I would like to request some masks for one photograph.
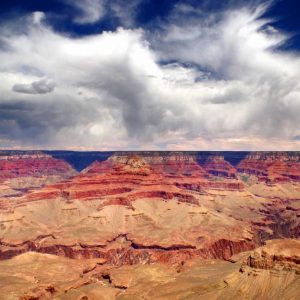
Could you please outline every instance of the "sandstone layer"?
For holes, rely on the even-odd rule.
[[[58,158],[48,152],[18,153],[11,152],[0,154],[0,259],[4,269],[0,275],[5,284],[0,286],[0,295],[11,295],[11,299],[200,299],[263,299],[261,295],[276,299],[298,299],[286,295],[296,296],[296,288],[299,283],[299,247],[298,240],[300,233],[300,153],[277,152],[230,153],[162,152],[122,152],[111,154],[109,158],[95,155],[82,159],[92,163],[80,171],[75,170],[74,159],[66,161],[62,152]],[[68,275],[68,264],[72,275],[68,280],[58,270],[63,270]],[[7,272],[9,264],[17,266],[16,273]],[[42,265],[49,262],[49,271],[43,270]],[[212,279],[205,278],[206,271]],[[254,283],[255,290],[249,290]],[[267,294],[272,287],[272,293]]]
[[[70,299],[74,300],[81,299],[115,300],[166,299],[256,299],[260,300],[271,299],[277,300],[286,299],[299,299],[300,269],[299,263],[300,253],[300,242],[296,240],[280,240],[273,242],[269,242],[267,246],[254,252],[243,253],[239,258],[235,258],[231,261],[193,259],[176,265],[168,266],[164,264],[143,264],[125,265],[118,267],[110,266],[102,259],[88,259],[74,260],[53,255],[30,252],[0,262],[0,294],[5,295],[5,299],[11,300],[16,299],[50,299],[65,300]],[[269,265],[269,256],[278,255],[277,248],[281,251],[279,256],[282,257],[277,267]],[[260,256],[258,265],[252,266],[244,262],[257,255],[266,251],[267,255]]]

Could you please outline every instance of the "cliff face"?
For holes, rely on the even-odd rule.
[[[6,153],[1,153],[4,155],[0,155],[0,197],[17,196],[34,189],[39,188],[47,184],[63,180],[75,175],[77,172],[68,163],[63,160],[56,159],[49,155],[39,152],[34,152],[30,153],[13,153],[9,155]]]
[[[35,154],[29,154],[5,156],[0,156],[0,180],[4,181],[8,179],[33,176],[33,177],[46,176],[60,175],[64,176],[75,173],[72,167],[67,163],[65,161],[56,159],[48,155],[40,153]]]
[[[300,240],[295,240],[287,239],[285,240],[276,240],[268,241],[266,245],[257,249],[251,253],[245,262],[245,264],[253,268],[262,269],[273,269],[294,270],[300,273]]]
[[[125,299],[245,299],[267,299],[282,300],[298,298],[300,277],[299,272],[299,264],[292,262],[284,268],[277,266],[267,269],[245,264],[242,257],[231,259],[231,261],[192,259],[173,265],[157,264],[159,263],[126,265],[114,267],[108,264],[106,260],[101,258],[93,259],[70,259],[54,255],[29,252],[8,260],[0,261],[0,276],[2,284],[0,286],[0,295],[8,296],[12,299],[98,299],[116,300]],[[286,243],[277,242],[282,252],[290,248]],[[299,249],[291,254],[299,257]],[[290,240],[287,242],[295,244],[297,241]],[[247,253],[243,256],[253,255]],[[34,265],[34,268],[27,267]]]
[[[231,178],[236,178],[236,175],[237,171],[229,162],[224,159],[224,156],[220,155],[210,155],[205,162],[204,167],[205,170],[210,174],[217,176]]]
[[[300,181],[300,157],[299,153],[288,153],[284,152],[274,153],[264,153],[259,152],[250,154],[243,160],[238,164],[237,169],[240,173],[244,173],[257,176],[260,181],[279,182]]]
[[[251,153],[231,160],[228,153],[211,153],[199,161],[199,153],[167,152],[137,152],[135,153],[115,153],[103,161],[94,161],[87,167],[78,173],[64,160],[55,158],[48,153],[13,154],[0,156],[2,187],[18,183],[18,188],[24,189],[17,194],[0,195],[0,260],[9,260],[21,254],[36,252],[79,260],[92,259],[103,259],[105,268],[154,263],[172,266],[179,266],[193,260],[209,260],[214,259],[229,260],[232,255],[260,247],[266,240],[275,239],[300,238],[300,183],[295,175],[299,170],[299,154],[279,153]],[[265,255],[260,250],[244,262],[244,268],[258,268],[266,265],[272,268],[273,255]],[[40,183],[28,189],[29,179]],[[294,249],[289,242],[284,247]]]

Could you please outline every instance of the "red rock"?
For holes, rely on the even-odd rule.
[[[258,248],[250,254],[245,263],[247,265],[253,268],[264,269],[273,269],[277,267],[287,269],[295,269],[300,271],[300,241],[295,239],[288,239],[284,240],[274,240],[268,241],[266,245],[262,247]]]
[[[228,161],[224,160],[224,156],[220,155],[212,155],[210,156],[209,156],[204,165],[204,169],[210,174],[217,176],[232,178],[236,178],[236,170]]]
[[[238,172],[258,176],[259,180],[264,181],[279,182],[300,181],[300,156],[296,153],[292,155],[285,152],[265,153],[261,152],[255,152],[250,154],[243,160],[237,165]]]
[[[43,154],[34,154],[30,155],[22,155],[4,156],[0,156],[0,180],[6,180],[11,178],[15,178],[31,176],[36,177],[40,176],[61,175],[74,175],[75,173],[74,169],[67,163],[65,161],[53,158],[49,155]]]
[[[294,203],[264,199],[260,201],[247,186],[235,176],[235,169],[220,156],[210,157],[202,168],[197,162],[197,156],[181,153],[166,153],[162,155],[140,154],[114,154],[106,161],[93,163],[79,174],[68,179],[40,188],[21,197],[16,197],[12,202],[0,199],[0,210],[6,210],[8,217],[2,221],[3,233],[0,248],[0,258],[5,259],[29,251],[34,251],[76,258],[91,258],[102,257],[112,264],[127,264],[139,262],[154,262],[177,263],[182,260],[198,257],[209,259],[213,258],[227,259],[233,254],[252,249],[274,234],[284,234],[288,236],[296,236],[299,223],[295,217],[298,211]],[[282,172],[278,166],[289,159],[285,158],[278,165],[277,158],[251,155],[247,157],[239,165],[252,170],[249,165],[257,167],[262,159],[262,170],[270,163],[278,172]],[[47,156],[39,159],[53,162],[52,169],[46,169],[45,174],[61,163]],[[43,237],[55,230],[54,238],[35,238],[34,234],[38,229]],[[14,232],[14,227],[8,224],[24,224],[24,233]],[[57,215],[48,218],[46,210],[51,207]],[[293,222],[288,223],[282,213],[287,206],[288,216]],[[258,176],[269,176],[269,174],[254,170]],[[24,220],[15,215],[15,211],[22,213]],[[13,240],[19,233],[21,237],[19,242]],[[272,215],[281,216],[275,220]],[[34,207],[34,214],[30,207]]]

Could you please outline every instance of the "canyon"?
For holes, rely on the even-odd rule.
[[[276,299],[299,299],[300,277],[300,152],[169,152],[165,151],[123,152],[22,151],[0,151],[0,299],[34,300],[39,299]]]

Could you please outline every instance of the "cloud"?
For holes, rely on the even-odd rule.
[[[0,101],[1,131],[0,136],[9,135],[12,140],[19,140],[23,143],[37,143],[41,145],[66,145],[79,144],[103,146],[113,142],[121,144],[121,139],[126,140],[127,134],[137,137],[144,132],[148,138],[147,128],[153,122],[153,127],[162,113],[153,95],[148,93],[148,86],[144,79],[149,74],[155,74],[160,71],[147,44],[143,39],[141,30],[125,30],[120,28],[115,32],[107,32],[93,36],[75,39],[58,34],[44,24],[22,24],[25,34],[21,34],[17,31],[7,31],[2,35],[6,46],[0,53],[2,63],[0,75],[1,80],[0,87],[3,96]],[[56,89],[44,95],[42,103],[36,94],[30,97],[30,93],[39,93],[49,91],[54,87],[49,81],[37,79],[40,74],[47,78],[52,78],[57,84]],[[15,82],[27,82],[33,82],[27,85],[15,85]],[[10,91],[8,87],[14,85],[14,90]],[[21,92],[17,98],[15,91]]]
[[[271,30],[272,22],[261,18],[267,6],[247,7],[242,9],[228,8],[217,13],[192,12],[188,7],[174,10],[167,20],[152,25],[156,30],[118,28],[114,31],[108,31],[93,35],[73,38],[55,31],[45,22],[37,21],[36,15],[18,22],[19,27],[7,25],[1,28],[0,71],[0,139],[25,147],[50,148],[127,149],[218,149],[266,149],[272,143],[278,149],[299,148],[299,141],[292,139],[300,133],[300,70],[300,56],[296,53],[278,51],[278,47],[289,38],[275,28]]]
[[[117,17],[121,25],[125,27],[129,27],[130,28],[134,26],[136,22],[136,17],[138,13],[139,7],[142,2],[142,0],[128,0],[124,6],[124,1],[120,0],[112,0],[114,1],[109,1],[109,4],[111,12]]]
[[[77,0],[73,1],[67,0],[65,1],[76,8],[77,8],[78,14],[74,19],[74,22],[80,24],[90,24],[98,22],[104,16],[106,11],[105,6],[105,0]]]
[[[142,2],[142,0],[128,0],[124,6],[124,0],[78,0],[74,1],[68,0],[64,0],[65,2],[76,10],[76,14],[74,18],[73,17],[73,22],[81,25],[92,24],[96,23],[102,20],[109,15],[111,17],[117,19],[113,22],[117,22],[118,24],[128,28],[132,28],[135,24],[139,6]],[[38,14],[36,17],[38,18]]]
[[[239,115],[239,129],[247,134],[252,133],[271,137],[278,136],[290,138],[295,129],[299,129],[299,120],[296,115],[300,110],[299,82],[298,82],[300,58],[296,53],[279,51],[278,47],[287,41],[289,37],[270,25],[272,20],[261,18],[268,9],[270,4],[263,3],[257,6],[245,6],[239,9],[229,7],[225,10],[208,12],[204,16],[202,10],[197,11],[180,7],[180,14],[177,6],[168,22],[162,23],[156,35],[152,36],[152,44],[162,61],[182,61],[196,65],[201,69],[209,72],[216,77],[212,82],[218,92],[205,102],[222,105],[223,115],[231,115],[234,110],[234,119]],[[238,128],[228,128],[233,135],[237,132]],[[214,114],[214,118],[222,120],[222,116]],[[233,103],[239,103],[238,108]]]
[[[40,11],[37,11],[33,13],[33,24],[40,24],[45,17],[45,13]]]
[[[45,94],[50,93],[54,90],[55,86],[55,83],[51,80],[47,79],[43,79],[41,80],[32,82],[31,84],[17,84],[13,85],[12,90],[18,93],[31,94]]]

